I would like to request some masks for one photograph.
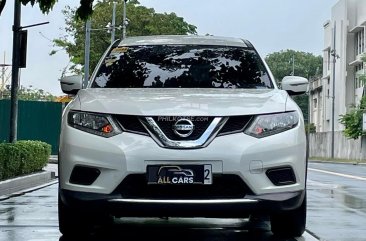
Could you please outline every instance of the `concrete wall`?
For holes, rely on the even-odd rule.
[[[335,132],[335,150],[334,154],[335,158],[342,159],[350,159],[355,160],[366,159],[366,138],[361,138],[357,140],[353,140],[348,139],[344,136],[342,132]],[[309,135],[309,148],[310,154],[309,152],[310,157],[314,157],[331,158],[331,140],[332,132],[323,132],[321,133],[314,133]]]

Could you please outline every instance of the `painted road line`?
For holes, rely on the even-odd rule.
[[[366,177],[362,177],[351,175],[345,174],[334,172],[328,171],[317,169],[312,168],[308,168],[308,170],[309,170],[322,173],[333,175],[349,178],[363,181],[366,181]]]
[[[310,234],[308,230],[307,232],[306,232],[300,237],[295,238],[296,241],[318,241],[321,240],[316,237]]]

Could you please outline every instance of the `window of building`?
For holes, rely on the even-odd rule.
[[[366,74],[364,72],[364,67],[363,63],[356,65],[355,68],[355,87],[356,89],[362,87],[364,85],[360,79],[360,75]]]
[[[314,105],[314,109],[318,108],[317,107],[317,98],[314,98],[313,101]]]
[[[363,28],[362,30],[356,33],[356,55],[359,55],[365,52],[365,32]]]
[[[319,99],[318,108],[321,109],[322,107],[322,98],[320,95]]]

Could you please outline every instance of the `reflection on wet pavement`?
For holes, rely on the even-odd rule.
[[[267,221],[253,222],[249,222],[247,218],[242,220],[236,219],[180,219],[182,218],[167,219],[149,218],[151,219],[131,218],[116,219],[111,227],[97,228],[90,234],[80,237],[62,237],[58,230],[57,207],[57,183],[45,188],[0,202],[0,241],[7,241],[80,241],[84,240],[103,241],[132,240],[136,241],[141,240],[152,240],[163,241],[167,240],[204,241],[231,241],[235,240],[248,241],[314,241],[315,239],[307,234],[300,238],[287,240],[274,237],[270,231],[270,226]]]
[[[358,180],[310,171],[308,174],[308,209],[307,228],[324,240],[331,241],[366,241],[366,233],[366,182]],[[357,170],[359,176],[363,169],[366,174],[366,167],[357,167],[350,165],[338,165],[310,164],[310,168],[316,168],[323,169],[328,168],[332,171],[352,174],[352,170]]]
[[[229,219],[187,219],[177,218],[165,220],[161,219],[142,219],[126,218],[117,220],[113,226],[107,229],[102,229],[98,230],[93,234],[91,234],[86,237],[61,237],[59,241],[89,240],[98,241],[139,240],[147,241],[147,239],[151,240],[166,241],[176,240],[219,241],[232,240],[251,241],[297,241],[316,240],[311,237],[306,238],[302,237],[295,239],[285,239],[274,237],[269,230],[269,224],[265,222],[258,223],[254,225],[247,220]]]

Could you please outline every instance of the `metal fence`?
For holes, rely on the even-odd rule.
[[[61,125],[62,103],[37,101],[19,101],[18,118],[18,133],[17,140],[37,140],[45,142],[52,145],[52,154],[57,154],[58,150],[60,129]],[[10,100],[0,100],[0,142],[7,141],[9,137],[10,115]]]

